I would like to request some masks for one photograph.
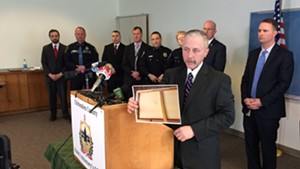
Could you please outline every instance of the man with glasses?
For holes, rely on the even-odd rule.
[[[208,64],[208,65],[213,67],[214,69],[219,71],[224,72],[226,61],[226,46],[214,38],[217,31],[216,28],[216,24],[215,22],[211,20],[208,20],[204,22],[203,26],[203,30],[207,36],[209,40],[209,52],[204,60],[204,63]]]

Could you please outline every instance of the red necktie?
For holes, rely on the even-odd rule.
[[[58,55],[58,51],[56,45],[54,45],[54,55],[55,59],[56,59]]]

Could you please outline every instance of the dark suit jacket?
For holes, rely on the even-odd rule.
[[[262,71],[257,85],[256,96],[260,99],[263,106],[258,110],[253,111],[259,113],[261,117],[266,118],[276,118],[285,117],[286,114],[285,109],[285,103],[284,94],[288,89],[291,83],[292,78],[294,69],[293,53],[284,48],[279,46],[275,44],[270,53],[265,63]],[[249,55],[244,73],[241,84],[241,92],[243,109],[242,112],[246,114],[249,110],[245,105],[243,101],[246,98],[251,98],[251,91],[253,79],[257,61],[261,50],[261,48],[257,48],[249,53]]]
[[[65,60],[65,53],[66,47],[65,45],[61,43],[59,44],[58,55],[56,59],[54,57],[54,50],[52,44],[52,43],[49,44],[44,46],[42,50],[42,56],[41,61],[44,72],[46,78],[46,82],[50,82],[51,80],[51,78],[47,75],[50,73],[56,74],[62,72],[64,72],[66,68]]]
[[[135,81],[136,80],[131,77],[131,71],[134,71],[135,69],[135,56],[134,43],[132,43],[125,47],[125,49],[122,64],[122,65],[124,72],[124,84],[128,84],[130,85],[134,83]],[[150,46],[143,42],[142,43],[137,55],[138,55],[138,57],[137,64],[138,64],[139,63],[139,59],[143,56],[150,47]],[[137,67],[138,68],[139,66],[137,65]]]
[[[213,39],[211,43],[209,45],[209,52],[204,60],[204,64],[205,63],[210,66],[211,66],[215,69],[219,71],[224,72],[225,67],[226,63],[226,46],[220,42],[215,39]]]
[[[182,120],[182,125],[191,125],[195,135],[194,137],[184,142],[179,142],[181,149],[181,156],[183,168],[208,169],[220,169],[220,154],[218,136],[219,133],[233,124],[235,115],[234,104],[234,97],[231,90],[231,81],[230,77],[221,72],[215,70],[204,63],[202,67],[199,71],[195,80],[194,81],[192,89],[187,97],[184,106],[183,104],[187,71],[187,67],[178,67],[173,69],[169,69],[165,72],[163,82],[170,84],[178,84],[181,114]],[[181,126],[171,126],[174,129]]]
[[[109,91],[110,92],[114,89],[121,86],[123,82],[124,70],[123,72],[122,66],[122,62],[124,53],[125,45],[121,43],[119,45],[116,54],[114,54],[114,44],[112,43],[105,46],[104,49],[102,57],[102,61],[106,61],[111,64],[114,68],[116,72],[116,73],[112,75],[108,81],[108,85]]]

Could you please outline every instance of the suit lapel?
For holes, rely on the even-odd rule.
[[[142,42],[139,50],[137,54],[140,58],[141,57],[144,55],[145,51],[144,47],[145,49],[145,46],[144,42]]]
[[[179,95],[180,103],[180,107],[183,107],[184,102],[185,88],[186,79],[187,73],[187,69],[185,68],[184,67],[182,71],[178,71],[180,72],[178,75],[178,85]]]
[[[264,65],[263,69],[261,73],[262,75],[267,69],[268,71],[268,67],[271,65],[269,64],[274,62],[271,60],[275,59],[277,51],[276,53],[276,51],[278,47],[276,44],[275,44],[270,53]]]
[[[213,47],[216,41],[216,39],[213,39],[209,45],[209,49]]]

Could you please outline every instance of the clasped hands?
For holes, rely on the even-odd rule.
[[[259,98],[248,98],[244,99],[244,102],[247,107],[248,108],[252,110],[258,110],[262,105],[262,104]]]
[[[77,68],[75,70],[76,72],[81,73],[83,74],[85,70],[85,66],[83,65],[76,65]]]
[[[180,127],[174,131],[174,135],[179,141],[183,142],[187,140],[192,138],[195,135],[190,125],[185,125]],[[137,109],[138,109],[138,102],[133,99],[133,97],[131,97],[128,102],[127,107],[127,111],[130,115],[131,114]]]
[[[163,75],[162,73],[159,77],[157,77],[154,75],[150,73],[148,76],[151,81],[155,83],[160,83],[162,81]]]
[[[61,72],[57,74],[55,74],[49,73],[48,76],[54,81],[55,81],[62,77],[63,75]]]

